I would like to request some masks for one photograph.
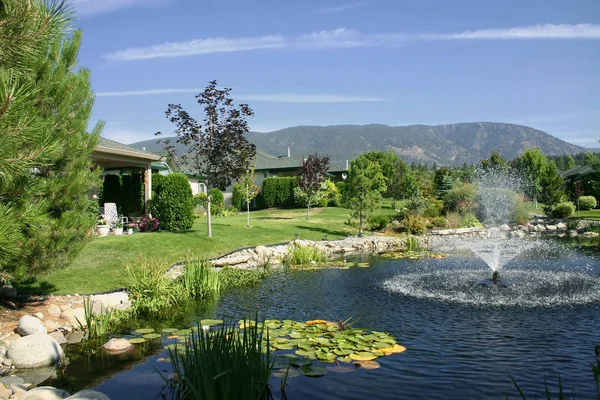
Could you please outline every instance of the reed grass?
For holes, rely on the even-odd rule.
[[[85,296],[83,299],[83,304],[85,319],[85,327],[84,327],[88,334],[88,339],[96,339],[105,338],[109,330],[114,310],[110,309],[105,310],[102,306],[99,316],[93,313],[93,301],[90,300],[89,296]]]
[[[313,263],[322,262],[326,262],[327,258],[326,253],[322,250],[318,248],[309,246],[302,246],[295,244],[291,244],[293,245],[288,246],[288,250],[283,262],[284,265],[305,265]]]
[[[193,299],[203,299],[218,296],[221,290],[221,284],[218,271],[207,260],[195,259],[196,260],[186,262],[185,270],[181,282],[189,297]]]
[[[273,366],[273,359],[268,351],[269,345],[268,335],[264,335],[262,324],[243,321],[246,328],[240,331],[235,325],[225,325],[214,331],[200,329],[197,333],[193,331],[183,350],[179,346],[174,350],[169,350],[171,362],[174,373],[171,378],[163,376],[170,388],[172,399],[179,400],[201,399],[205,400],[240,399],[256,400],[261,399],[273,399],[268,382]]]

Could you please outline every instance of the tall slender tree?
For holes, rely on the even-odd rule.
[[[208,192],[214,187],[224,189],[245,173],[256,153],[255,145],[248,142],[245,136],[250,130],[246,118],[253,116],[255,112],[246,104],[241,104],[236,107],[230,97],[231,88],[218,89],[217,80],[212,80],[203,92],[195,96],[199,105],[203,107],[204,113],[204,118],[201,122],[196,120],[179,104],[169,104],[166,113],[167,118],[176,125],[177,142],[183,144],[187,147],[187,153],[181,157],[194,171],[198,175],[204,177]],[[210,208],[210,195],[207,199],[207,215],[208,237],[212,237],[211,215]],[[167,139],[166,146],[168,151],[174,157],[178,156]]]
[[[315,154],[309,156],[304,160],[302,165],[298,172],[298,182],[297,180],[298,189],[302,191],[306,198],[307,207],[306,220],[309,220],[309,213],[311,205],[319,196],[324,190],[322,186],[325,180],[325,176],[329,168],[329,156],[320,156],[316,151]]]
[[[250,203],[260,192],[260,187],[255,184],[255,177],[254,173],[255,169],[255,163],[251,168],[247,169],[244,175],[241,176],[236,184],[239,188],[246,206],[247,216],[247,227],[250,227]]]
[[[90,155],[97,143],[101,123],[89,134],[87,128],[94,99],[88,70],[77,68],[77,58],[82,36],[80,31],[70,32],[71,12],[64,1],[20,0],[3,0],[0,4],[0,241],[0,270],[15,268],[32,272],[67,264],[96,217],[86,196],[90,188],[98,183],[98,172],[92,172]]]

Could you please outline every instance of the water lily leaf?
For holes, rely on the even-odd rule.
[[[368,352],[360,352],[358,353],[354,353],[350,355],[350,359],[357,361],[368,361],[376,359],[378,357]]]
[[[327,366],[326,368],[328,371],[340,373],[345,373],[352,372],[356,370],[356,367],[355,367],[351,365],[345,365],[337,364],[339,365],[331,366]]]
[[[144,335],[143,334],[143,338],[148,339],[154,339],[161,338],[162,336],[161,334],[155,333],[149,333]]]
[[[338,358],[338,361],[342,362],[349,363],[353,362],[352,358],[349,357],[351,356],[344,356],[346,357],[342,357]]]
[[[129,339],[129,342],[133,344],[138,344],[146,342],[146,339],[142,338],[133,338]]]
[[[212,326],[216,325],[223,324],[224,321],[219,319],[203,319],[200,321],[200,325],[205,325]]]
[[[174,328],[164,328],[160,331],[163,333],[170,333],[177,332],[178,329]]]
[[[314,344],[308,341],[301,341],[300,343],[299,341],[297,345],[299,349],[308,350],[312,348]]]
[[[300,368],[299,367],[299,372],[303,375],[310,377],[319,377],[323,376],[327,374],[327,370],[326,369],[322,367],[305,365]]]
[[[407,350],[406,349],[404,346],[402,346],[397,344],[393,346],[389,352],[394,353],[401,353]]]
[[[290,360],[291,361],[296,361],[300,359],[297,355],[289,353],[285,353],[287,354],[278,354],[277,357],[280,358],[285,358]]]
[[[309,321],[306,321],[306,325],[311,326],[321,324],[325,324],[328,322],[325,320],[313,320]]]
[[[334,353],[339,356],[348,356],[354,353],[354,351],[350,349],[338,349],[334,350]]]
[[[143,329],[138,329],[134,331],[139,334],[144,334],[153,333],[154,331],[154,329],[150,328],[141,328]]]
[[[182,336],[191,334],[191,329],[180,329],[182,330],[179,330],[175,333],[179,336]]]
[[[300,339],[304,337],[305,336],[301,333],[296,331],[293,331],[289,336],[294,339]]]
[[[295,345],[290,343],[271,343],[271,346],[276,349],[279,350],[290,350],[294,349]]]
[[[379,342],[373,342],[371,345],[373,348],[380,349],[380,350],[384,348],[390,347],[390,344],[386,342],[381,342],[377,341]]]
[[[354,364],[355,365],[362,368],[371,370],[380,368],[380,364],[378,362],[374,361],[364,360],[366,361],[355,361]]]
[[[369,351],[374,355],[378,357],[381,357],[386,355],[386,353],[379,350],[373,349]]]
[[[164,346],[164,349],[168,350],[172,350],[181,349],[182,347],[183,346],[178,346],[175,344],[170,344],[166,346]]]
[[[278,378],[284,378],[286,375],[287,372],[287,378],[294,378],[300,375],[300,374],[301,373],[294,369],[288,369],[290,370],[285,369],[281,369],[276,372],[272,373],[274,374],[272,375]]]

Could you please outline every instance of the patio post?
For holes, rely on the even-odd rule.
[[[144,194],[145,206],[145,214],[150,217],[151,217],[149,207],[149,203],[151,199],[152,179],[152,175],[151,164],[147,164],[145,169],[144,182],[144,188],[145,196]]]

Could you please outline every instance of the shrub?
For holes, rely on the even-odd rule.
[[[426,230],[426,219],[421,216],[415,215],[408,215],[402,222],[406,230],[412,234],[423,234]]]
[[[427,218],[435,218],[440,216],[440,214],[444,207],[444,204],[442,200],[436,200],[434,201],[429,203],[429,205],[424,210],[422,215]]]
[[[102,196],[100,202],[101,206],[105,203],[116,203],[120,211],[121,199],[121,178],[119,175],[109,174],[104,176],[104,179],[102,187]]]
[[[386,215],[373,215],[367,218],[367,229],[370,230],[375,230],[379,231],[384,229],[390,222],[390,216]]]
[[[551,211],[551,216],[557,218],[566,218],[570,216],[574,213],[576,209],[575,205],[571,202],[561,202],[554,206]]]
[[[464,216],[463,214],[460,224],[460,228],[480,227],[484,227],[474,214],[465,214]]]
[[[596,206],[596,198],[593,196],[583,196],[579,197],[578,202],[579,210],[585,211],[594,209]]]
[[[414,215],[422,215],[425,210],[426,210],[430,203],[428,199],[418,196],[413,196],[406,202],[405,206],[409,214]]]
[[[522,196],[518,196],[515,204],[514,215],[514,222],[520,225],[524,225],[528,223],[529,219],[529,213],[526,205],[524,200]]]
[[[220,205],[224,207],[225,201],[223,193],[219,188],[211,188],[209,192],[211,203],[211,207],[214,205]]]
[[[433,227],[444,228],[448,228],[449,226],[449,222],[446,218],[439,216],[438,217],[432,218],[431,217],[430,222]]]
[[[161,222],[161,228],[168,230],[183,230],[191,228],[194,220],[193,211],[193,198],[191,189],[187,177],[181,173],[174,173],[169,175],[155,188],[156,197],[151,200],[151,211]]]
[[[207,204],[207,195],[204,193],[199,193],[193,196],[193,200],[194,206],[198,206],[203,208],[204,209],[206,208]]]
[[[289,208],[295,206],[294,195],[294,190],[297,185],[297,181],[295,177],[273,177],[269,178],[266,178],[263,182],[261,194],[261,200],[263,205],[268,208],[275,207],[285,207]]]
[[[469,183],[463,183],[457,186],[456,186],[447,192],[444,198],[444,206],[446,212],[450,212],[457,211],[461,213],[465,213],[472,212],[477,193],[476,186]]]
[[[242,191],[241,186],[237,181],[233,186],[232,196],[231,200],[232,202],[232,206],[236,208],[239,212],[242,208],[245,202],[244,201],[244,197]]]

